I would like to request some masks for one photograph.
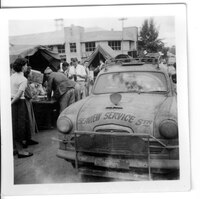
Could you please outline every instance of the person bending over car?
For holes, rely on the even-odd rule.
[[[47,96],[48,100],[51,100],[52,95],[52,91],[54,92],[53,97],[59,102],[60,108],[60,112],[61,112],[67,107],[70,105],[75,102],[75,85],[76,83],[68,79],[67,76],[62,73],[58,72],[54,72],[48,67],[47,67],[44,72],[47,78]]]

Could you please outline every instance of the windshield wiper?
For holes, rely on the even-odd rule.
[[[137,94],[146,93],[165,93],[168,91],[162,91],[154,90],[150,91],[136,90],[131,90],[126,92],[135,93],[139,93]]]
[[[143,93],[143,91],[137,90],[130,90],[126,92],[135,93],[139,93],[137,94]]]
[[[162,91],[157,90],[153,90],[151,91],[147,91],[147,93],[151,92],[160,93],[164,93],[168,91],[164,90],[166,91],[162,90]]]

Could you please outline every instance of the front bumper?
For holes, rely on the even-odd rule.
[[[155,174],[154,175],[154,170],[158,174],[157,172],[162,170],[166,171],[170,170],[171,171],[179,171],[179,160],[159,159],[155,159],[156,157],[151,158],[149,164],[147,159],[140,159],[142,158],[134,159],[128,159],[122,160],[118,158],[108,157],[102,158],[80,153],[76,154],[76,151],[67,151],[58,149],[57,156],[70,162],[74,163],[76,166],[76,160],[77,158],[80,165],[76,167],[80,174],[105,177],[121,179],[128,180],[151,180]],[[146,172],[136,172],[137,168],[138,169],[146,170]],[[151,170],[149,174],[149,165]]]
[[[146,135],[136,135],[138,134],[131,135],[120,135],[119,133],[116,135],[112,133],[103,135],[104,137],[99,140],[98,141],[104,140],[109,140],[108,143],[114,141],[110,139],[109,136],[114,136],[116,141],[117,141],[116,137],[119,136],[121,142],[122,139],[121,136],[125,138],[127,136],[127,141],[132,139],[130,137],[137,137],[137,143],[140,145],[136,145],[136,141],[130,149],[124,145],[117,145],[112,143],[112,147],[110,149],[105,143],[93,146],[91,146],[88,137],[86,135],[90,136],[91,134],[94,139],[94,134],[90,132],[76,132],[75,137],[74,144],[75,148],[68,148],[66,140],[65,141],[66,147],[57,151],[57,156],[68,161],[73,163],[80,174],[81,173],[87,175],[99,176],[103,177],[118,178],[128,180],[149,180],[153,179],[153,175],[157,173],[166,173],[169,171],[179,171],[179,158],[175,157],[170,159],[169,154],[163,153],[151,154],[150,147],[150,136],[145,134]],[[162,146],[163,149],[167,148],[173,150],[178,150],[178,147],[166,146]],[[144,143],[140,141],[138,137],[142,137],[147,137],[147,142]],[[77,135],[82,135],[86,136],[83,140],[78,140]],[[102,136],[102,133],[96,133],[95,136],[101,135]],[[87,141],[87,145],[83,145],[83,141]],[[98,140],[93,139],[90,141],[96,142]],[[142,145],[144,146],[140,149],[137,149]],[[89,143],[90,147],[87,147]],[[143,147],[147,145],[149,147]],[[161,145],[163,143],[158,143]],[[134,150],[134,152],[129,150]]]

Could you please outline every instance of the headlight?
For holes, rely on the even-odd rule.
[[[58,130],[62,133],[65,133],[66,134],[70,132],[72,128],[72,123],[70,119],[68,117],[64,116],[59,118],[58,118],[57,122],[57,126]]]
[[[164,122],[163,120],[159,126],[159,131],[162,136],[169,139],[177,138],[178,136],[178,127],[176,122],[172,120],[164,120]]]

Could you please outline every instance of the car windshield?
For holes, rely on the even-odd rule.
[[[140,93],[157,92],[166,92],[167,90],[167,83],[165,75],[163,73],[153,72],[133,72],[127,71],[129,72],[121,72],[109,73],[100,75],[94,88],[93,93],[96,94],[104,93],[123,92],[136,92]]]

